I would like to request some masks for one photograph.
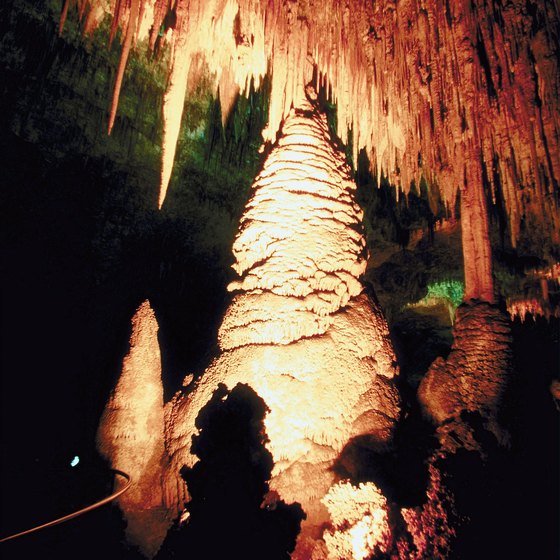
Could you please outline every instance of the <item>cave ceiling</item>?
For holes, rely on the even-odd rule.
[[[413,180],[418,184],[422,174],[439,188],[446,203],[452,208],[460,185],[486,181],[492,200],[501,197],[507,214],[512,243],[515,247],[523,222],[540,223],[555,243],[559,243],[558,182],[560,175],[558,45],[559,16],[554,2],[447,2],[441,1],[359,2],[281,2],[217,0],[201,2],[150,0],[109,3],[103,0],[84,0],[76,2],[84,33],[90,35],[106,15],[112,16],[109,41],[120,31],[122,50],[116,75],[108,127],[111,131],[118,108],[118,97],[130,49],[146,41],[152,50],[164,43],[170,48],[163,106],[162,166],[160,204],[164,199],[174,157],[187,85],[199,79],[194,67],[201,56],[213,77],[212,87],[218,92],[225,121],[239,92],[248,92],[251,82],[258,87],[269,70],[272,75],[265,141],[273,141],[282,121],[306,83],[324,84],[337,108],[337,128],[344,144],[351,139],[354,161],[360,149],[365,149],[377,177],[383,173],[407,193]],[[76,3],[66,0],[59,27],[62,34],[67,13]]]
[[[6,128],[59,158],[74,153],[106,158],[137,179],[117,196],[122,200],[130,198],[129,186],[149,198],[159,188],[158,206],[166,205],[167,216],[181,217],[180,205],[204,205],[212,227],[194,240],[201,253],[217,253],[226,268],[229,263],[226,255],[251,182],[263,160],[258,152],[273,144],[291,106],[297,105],[307,84],[318,91],[333,131],[355,170],[371,244],[383,264],[385,242],[400,244],[417,241],[419,230],[459,216],[459,197],[481,187],[487,200],[498,290],[504,298],[516,295],[557,275],[560,235],[559,188],[560,167],[559,50],[560,20],[555,2],[455,2],[406,0],[398,2],[280,2],[217,0],[203,2],[54,0],[43,5],[18,0],[4,7],[3,63],[8,79],[5,89]],[[462,263],[455,263],[447,277],[456,278]],[[101,246],[110,232],[99,233]],[[128,204],[143,206],[136,198]]]

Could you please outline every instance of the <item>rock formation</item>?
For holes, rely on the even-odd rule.
[[[130,543],[139,546],[147,556],[153,556],[159,547],[169,525],[165,508],[163,487],[165,459],[163,393],[160,350],[157,338],[158,324],[148,301],[144,301],[138,308],[132,320],[132,331],[130,339],[130,348],[123,360],[122,372],[102,415],[97,436],[99,451],[106,457],[113,468],[123,471],[130,475],[132,482],[131,488],[119,498],[119,505],[127,521],[127,537]]]
[[[330,139],[326,119],[309,102],[290,112],[278,140],[253,186],[253,194],[245,212],[234,247],[235,266],[242,279],[232,283],[231,289],[238,292],[225,316],[218,336],[222,352],[188,394],[176,396],[171,405],[168,447],[174,473],[186,465],[191,468],[197,459],[191,452],[192,436],[198,432],[194,421],[220,383],[231,389],[241,382],[250,386],[270,409],[264,421],[274,464],[269,488],[287,503],[299,502],[307,515],[293,558],[309,558],[329,516],[321,500],[335,481],[331,466],[347,442],[357,436],[369,435],[372,446],[382,447],[390,442],[399,413],[399,398],[395,387],[396,363],[385,320],[376,304],[363,292],[358,278],[365,266],[364,241],[361,228],[361,211],[354,201],[354,186],[342,153],[335,149]]]
[[[473,413],[480,414],[486,423],[486,427],[500,439],[504,437],[498,424],[497,419],[504,392],[507,386],[512,366],[511,345],[511,330],[508,316],[496,307],[486,303],[467,304],[460,305],[456,312],[456,320],[453,330],[454,340],[450,354],[446,360],[439,358],[433,363],[419,387],[418,398],[424,410],[439,428],[442,444],[447,450],[452,451],[461,446],[476,448],[465,417]],[[448,435],[454,432],[455,441]]]
[[[436,426],[444,454],[452,455],[458,448],[479,449],[469,418],[477,414],[499,440],[505,437],[498,423],[498,412],[511,367],[509,322],[496,305],[488,208],[495,204],[506,217],[512,250],[524,236],[544,243],[551,259],[560,242],[559,181],[560,176],[558,48],[560,21],[556,2],[407,0],[396,2],[326,1],[319,6],[313,1],[218,0],[198,1],[135,0],[110,4],[104,0],[66,0],[60,24],[61,34],[70,6],[77,3],[85,34],[91,33],[106,13],[112,16],[110,42],[121,32],[122,50],[109,117],[109,131],[118,118],[117,105],[129,52],[145,38],[154,51],[168,46],[168,82],[164,99],[160,209],[170,180],[187,87],[198,79],[194,67],[203,59],[221,103],[224,123],[237,95],[271,75],[268,127],[263,132],[266,150],[272,150],[255,184],[234,246],[235,268],[241,278],[230,285],[236,295],[224,318],[219,335],[220,355],[188,390],[176,396],[166,410],[166,447],[172,461],[164,483],[167,504],[179,508],[186,491],[178,472],[197,461],[191,450],[197,415],[222,383],[230,390],[241,382],[250,386],[270,408],[265,424],[274,465],[270,489],[286,502],[300,502],[307,516],[293,557],[307,558],[328,547],[348,550],[348,542],[322,530],[329,521],[343,533],[349,531],[327,507],[338,486],[330,467],[348,440],[367,434],[373,447],[388,444],[400,408],[394,384],[396,365],[382,313],[360,288],[359,277],[366,267],[360,212],[353,199],[354,188],[342,157],[332,146],[325,119],[303,95],[303,85],[312,82],[336,104],[337,130],[343,142],[352,145],[354,160],[363,147],[378,178],[384,173],[404,193],[423,176],[453,215],[460,201],[466,301],[457,313],[453,346],[447,360],[437,359],[419,387],[419,401]],[[102,424],[103,442],[130,429],[124,404],[119,404],[120,383]],[[410,514],[411,524],[427,527],[439,501],[435,492],[422,514]],[[114,457],[134,455],[125,440],[106,453]],[[436,467],[432,466],[432,489],[445,486]],[[425,546],[421,529],[414,535],[417,551]],[[151,499],[148,492],[130,506]],[[518,306],[521,314],[532,302]]]
[[[542,238],[560,243],[558,184],[560,173],[560,148],[558,43],[560,21],[555,1],[492,3],[483,1],[405,0],[397,2],[326,1],[317,6],[314,1],[272,2],[261,0],[206,0],[198,2],[178,1],[171,10],[166,0],[141,0],[110,5],[104,0],[77,0],[87,33],[104,12],[113,14],[111,38],[120,26],[123,43],[122,62],[114,86],[118,90],[130,45],[146,39],[153,49],[157,41],[170,43],[168,86],[164,101],[164,125],[161,206],[169,182],[188,80],[196,80],[196,73],[188,74],[194,59],[201,56],[206,61],[226,115],[237,93],[247,90],[252,80],[257,86],[270,67],[272,75],[268,126],[264,133],[265,140],[273,141],[282,121],[297,102],[298,93],[311,77],[328,88],[337,107],[338,132],[345,143],[351,129],[354,154],[365,147],[378,177],[382,171],[407,193],[414,178],[418,184],[421,173],[438,187],[452,212],[458,190],[484,180],[489,199],[506,207],[513,247],[526,227],[534,227]],[[66,0],[61,27],[69,7],[76,0]],[[111,123],[116,110],[115,95],[111,111]]]

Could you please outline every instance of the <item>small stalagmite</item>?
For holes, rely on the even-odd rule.
[[[133,316],[129,350],[123,361],[121,374],[116,386],[111,394],[101,418],[97,436],[98,448],[101,454],[107,458],[113,468],[121,470],[129,474],[132,480],[131,488],[119,498],[119,505],[127,521],[127,537],[130,543],[137,545],[149,556],[153,556],[159,547],[169,525],[163,505],[163,493],[162,489],[164,452],[164,421],[160,350],[157,337],[158,325],[153,311],[148,301],[144,301],[138,308]]]
[[[171,403],[167,443],[174,471],[193,466],[198,459],[191,452],[192,438],[197,432],[195,420],[220,383],[231,389],[239,383],[247,384],[263,399],[270,410],[264,421],[274,465],[269,488],[287,503],[299,502],[307,515],[292,558],[310,558],[314,548],[324,549],[323,528],[330,518],[322,499],[336,482],[331,467],[345,445],[356,436],[368,436],[373,446],[388,445],[401,408],[395,384],[396,362],[386,322],[377,304],[366,295],[358,279],[366,266],[365,243],[361,224],[362,212],[354,200],[355,186],[342,153],[333,146],[325,116],[309,101],[289,113],[280,137],[254,183],[252,196],[246,208],[234,246],[235,269],[241,277],[229,287],[237,293],[218,331],[221,354],[211,365],[189,394],[178,394]]]

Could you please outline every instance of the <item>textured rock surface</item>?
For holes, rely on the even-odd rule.
[[[326,120],[307,105],[304,110],[292,111],[285,124],[283,136],[270,155],[254,185],[254,191],[234,246],[236,268],[243,276],[231,286],[240,291],[224,319],[219,335],[223,353],[208,369],[189,395],[178,395],[171,404],[167,444],[176,473],[183,465],[192,466],[197,460],[190,452],[196,417],[221,382],[231,389],[241,382],[249,385],[265,402],[270,410],[264,421],[274,464],[270,486],[286,503],[300,502],[308,517],[302,529],[303,538],[320,536],[320,523],[329,517],[320,501],[334,481],[330,467],[350,438],[367,433],[380,446],[390,441],[399,412],[399,399],[394,383],[396,364],[385,320],[377,306],[361,290],[357,279],[364,266],[359,208],[352,202],[354,188],[342,155],[330,144]]]
[[[390,534],[387,511],[387,502],[384,496],[373,483],[362,483],[356,486],[348,482],[341,482],[331,488],[323,500],[329,511],[332,525],[332,529],[325,534],[327,553],[324,557],[330,560],[345,560],[350,558],[357,560],[364,560],[371,557],[377,549],[385,550],[384,546]],[[318,560],[320,556],[313,556]]]
[[[453,345],[447,360],[439,358],[433,363],[419,387],[418,398],[425,412],[438,427],[448,424],[462,425],[461,415],[465,413],[478,413],[489,423],[487,427],[500,436],[496,418],[511,369],[511,330],[508,317],[495,307],[485,303],[463,305],[457,309]]]
[[[475,300],[481,300],[490,303],[494,303],[494,287],[492,271],[492,255],[489,228],[488,211],[482,176],[477,164],[472,162],[468,165],[471,169],[470,180],[463,185],[460,190],[461,231],[465,286],[464,301]]]
[[[152,556],[158,549],[169,525],[163,510],[164,502],[162,486],[164,470],[164,423],[160,349],[157,338],[158,325],[148,300],[137,309],[132,321],[132,331],[129,351],[123,360],[122,373],[102,415],[97,436],[99,450],[109,461],[112,467],[121,470],[130,475],[132,482],[130,489],[119,498],[119,505],[127,520],[127,537],[131,543],[139,545],[146,554]]]

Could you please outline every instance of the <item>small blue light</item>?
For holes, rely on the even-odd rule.
[[[77,466],[80,460],[78,456],[76,454],[70,463],[71,467],[73,467]]]

